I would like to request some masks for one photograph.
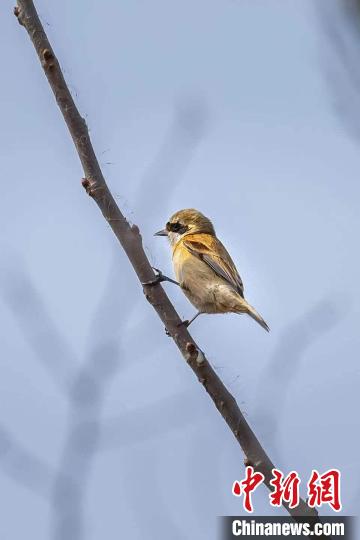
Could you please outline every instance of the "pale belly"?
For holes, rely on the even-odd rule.
[[[193,305],[200,311],[206,313],[222,313],[238,311],[240,298],[238,294],[204,262],[184,250],[176,250],[173,257],[174,270],[178,281],[184,293]]]

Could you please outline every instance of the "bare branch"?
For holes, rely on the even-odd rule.
[[[141,283],[154,279],[154,273],[144,251],[138,226],[131,226],[119,209],[107,186],[91,143],[85,120],[80,116],[63,76],[60,66],[37,14],[32,0],[18,0],[15,10],[19,23],[25,27],[34,46],[62,114],[72,137],[84,170],[83,186],[96,203],[122,246]],[[247,464],[251,464],[265,476],[265,482],[269,489],[274,466],[245,419],[236,402],[212,368],[184,325],[178,326],[181,321],[175,309],[161,286],[157,285],[153,287],[145,286],[144,291],[146,297],[155,310],[188,364],[212,399],[216,407],[230,428],[244,452]],[[289,513],[294,516],[305,515],[313,516],[317,513],[302,501],[298,507],[291,510],[285,505]]]

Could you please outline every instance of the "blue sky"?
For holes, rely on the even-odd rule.
[[[85,117],[107,181],[125,215],[140,226],[150,261],[171,275],[170,251],[165,241],[152,236],[180,207],[196,207],[212,218],[218,234],[237,263],[248,299],[272,327],[269,336],[249,319],[233,316],[204,317],[196,321],[191,331],[235,397],[262,442],[283,472],[295,469],[305,478],[313,468],[342,470],[344,514],[355,514],[359,504],[358,411],[359,285],[359,146],[337,104],[344,98],[351,117],[351,101],[341,94],[344,71],[336,71],[335,57],[313,1],[163,1],[35,2],[80,110]],[[103,218],[81,189],[81,166],[28,37],[12,15],[12,4],[8,2],[1,19],[1,60],[5,76],[2,81],[0,152],[3,182],[0,203],[0,298],[2,346],[0,388],[0,536],[12,540],[31,532],[38,540],[62,537],[92,540],[100,538],[169,538],[215,538],[215,516],[240,512],[239,501],[230,496],[231,483],[243,473],[242,454],[230,433],[146,303],[134,275]],[[165,285],[181,316],[190,317],[194,309],[176,288]],[[258,490],[255,501],[258,514],[269,513],[266,490]],[[74,482],[62,487],[64,470]]]

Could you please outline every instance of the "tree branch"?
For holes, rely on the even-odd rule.
[[[60,66],[40,21],[32,0],[18,0],[14,12],[20,24],[25,27],[34,46],[42,66],[73,140],[83,168],[85,177],[83,185],[89,195],[93,198],[118,239],[141,283],[154,279],[155,275],[143,249],[141,236],[137,225],[131,226],[119,209],[106,183],[91,143],[86,122],[80,115],[64,79]],[[274,466],[241,412],[235,400],[209,364],[204,355],[187,330],[183,325],[179,326],[181,320],[161,285],[151,287],[145,285],[144,292],[146,297],[155,310],[185,359],[207,392],[239,443],[245,455],[245,464],[252,464],[257,471],[264,473],[266,486],[271,489],[270,482]],[[314,516],[318,513],[309,507],[302,499],[298,508],[289,509],[288,504],[283,505],[293,517],[303,515]]]

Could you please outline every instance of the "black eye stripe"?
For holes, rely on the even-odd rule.
[[[180,223],[181,222],[176,222],[174,223],[168,223],[166,228],[172,232],[173,232],[182,234],[188,230],[188,228],[187,226]]]

